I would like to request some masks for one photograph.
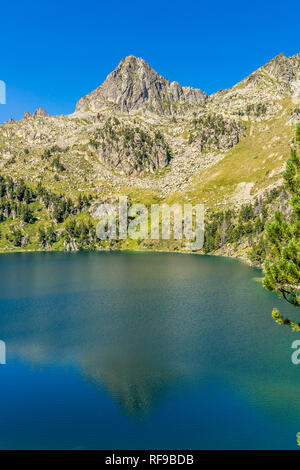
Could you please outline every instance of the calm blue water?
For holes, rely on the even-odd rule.
[[[7,344],[7,364],[0,367],[0,449],[277,449],[296,449],[296,434],[300,429],[300,367],[291,363],[291,343],[300,336],[274,323],[270,315],[273,306],[280,306],[295,317],[294,309],[262,288],[258,280],[260,272],[237,261],[206,256],[169,254],[89,253],[66,254],[60,253],[20,253],[0,256],[0,338]]]

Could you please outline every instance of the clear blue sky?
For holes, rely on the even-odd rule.
[[[5,80],[7,87],[7,105],[0,105],[0,122],[12,117],[18,119],[22,117],[25,110],[33,111],[41,105],[51,114],[72,113],[78,99],[101,84],[109,72],[113,70],[123,57],[132,54],[142,57],[159,73],[170,80],[176,80],[181,84],[200,88],[208,93],[232,86],[282,51],[288,56],[300,52],[300,38],[299,34],[300,0],[253,0],[246,2],[242,0],[212,1],[193,0],[177,1],[103,1],[86,0],[16,1],[1,2],[0,11],[1,18],[0,35],[1,43],[0,80]]]

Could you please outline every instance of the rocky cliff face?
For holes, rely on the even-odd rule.
[[[106,167],[110,169],[115,170],[121,174],[131,175],[132,174],[137,175],[149,171],[153,173],[157,169],[166,167],[170,160],[171,154],[163,135],[159,132],[149,132],[148,128],[143,128],[126,124],[115,118],[111,118],[106,121],[104,126],[96,131],[90,142],[90,146],[95,149],[101,163]]]
[[[204,105],[207,95],[199,89],[195,89],[188,87],[182,87],[176,82],[171,82],[158,75],[143,59],[133,56],[129,56],[122,60],[116,69],[110,73],[104,83],[98,88],[88,95],[80,99],[76,107],[76,111],[83,111],[88,110],[96,112],[109,108],[128,113],[139,110],[149,111],[154,113],[170,115],[183,113],[185,108],[195,105],[199,106]]]

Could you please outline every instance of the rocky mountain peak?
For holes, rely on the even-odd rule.
[[[264,65],[244,79],[241,83],[247,86],[255,87],[262,91],[264,90],[268,90],[272,93],[282,94],[282,95],[291,90],[291,85],[293,81],[300,77],[299,60],[297,60],[297,56],[287,57],[282,53],[281,53],[269,61]]]
[[[141,109],[159,114],[180,114],[183,106],[204,104],[206,100],[206,94],[200,90],[187,87],[182,87],[176,82],[171,82],[164,78],[154,71],[146,61],[141,58],[130,55],[122,60],[114,71],[110,73],[103,84],[91,93],[80,99],[76,107],[76,111],[88,111],[97,112],[105,108],[110,108],[118,110],[122,112],[130,113]]]
[[[209,97],[209,103],[215,111],[222,107],[228,111],[231,115],[248,120],[257,121],[269,119],[277,113],[280,109],[279,101],[286,98],[292,98],[297,104],[300,96],[300,58],[299,54],[291,57],[287,57],[281,53],[253,72],[247,77],[230,89],[220,91],[214,94]]]
[[[33,116],[36,117],[47,117],[49,116],[47,112],[44,110],[46,109],[44,109],[40,107],[41,108],[39,108],[34,112]]]
[[[31,112],[25,111],[24,114],[23,119],[27,119],[31,117],[47,117],[49,116],[47,112],[43,108],[39,107],[34,113],[29,113]]]

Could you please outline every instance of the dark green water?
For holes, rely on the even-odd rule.
[[[205,256],[160,254],[88,253],[68,254],[35,254],[0,255],[0,339],[7,343],[7,365],[0,365],[0,449],[165,449],[296,449],[296,434],[300,429],[300,367],[291,363],[291,343],[300,336],[276,325],[270,317],[271,307],[280,305],[290,314],[294,310],[262,288],[257,279],[261,273],[237,261]]]

